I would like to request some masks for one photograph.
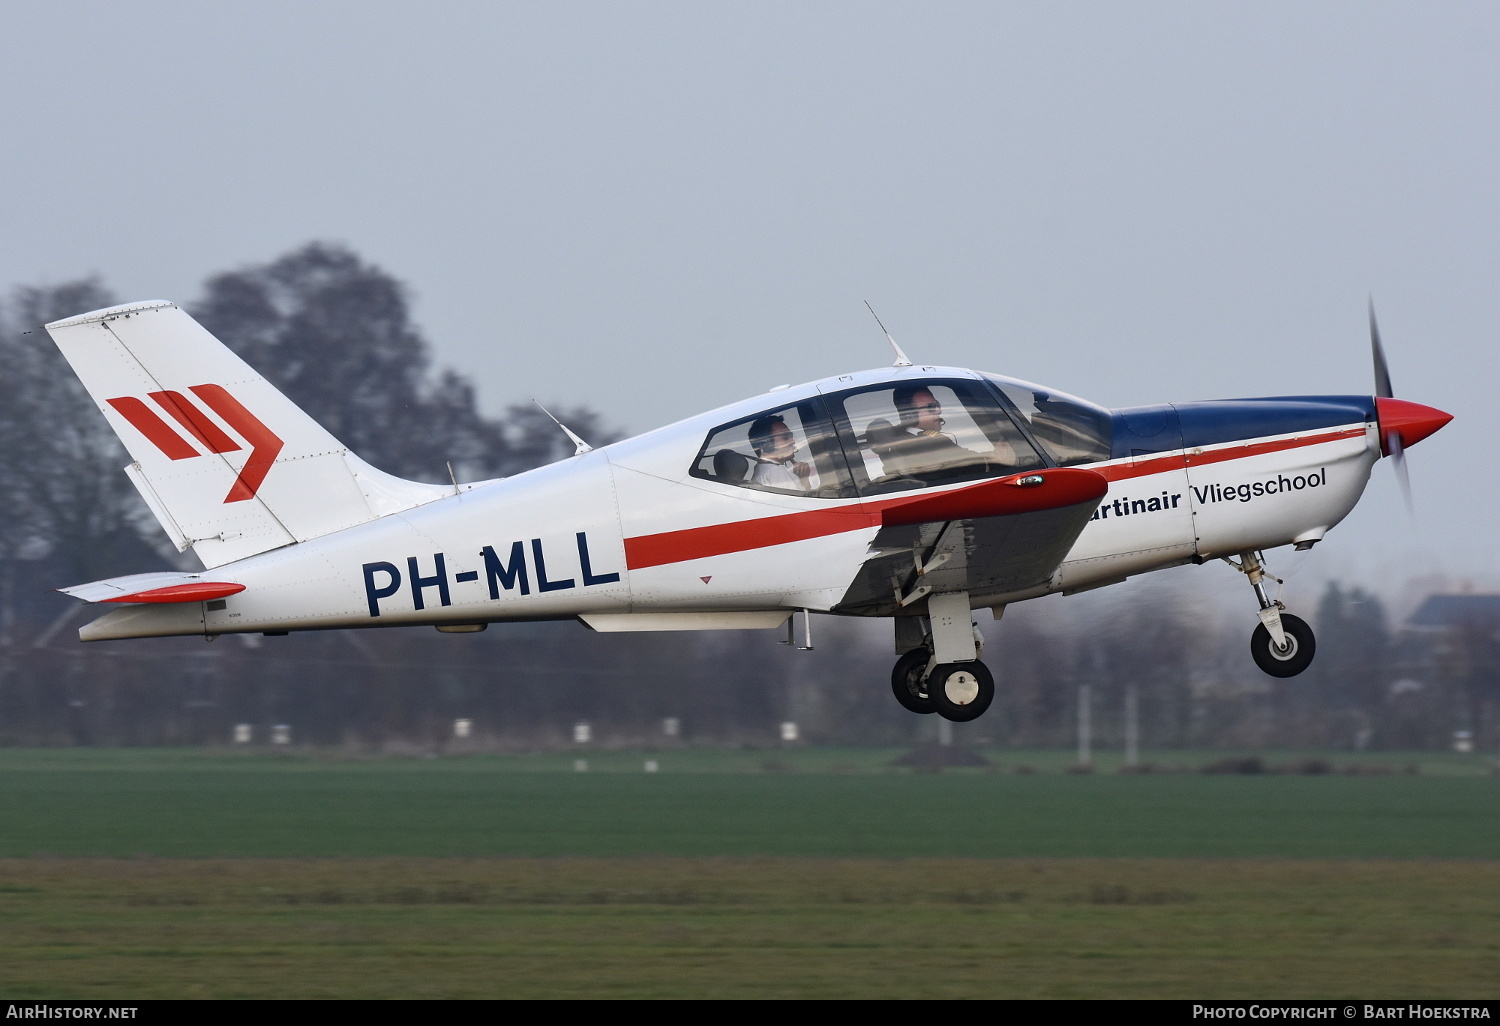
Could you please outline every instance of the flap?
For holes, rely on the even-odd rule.
[[[974,496],[951,492],[956,503],[945,511],[957,515],[950,522],[926,519],[945,508],[925,503],[949,498],[940,494],[900,511],[874,536],[868,557],[834,611],[864,615],[889,616],[898,613],[900,597],[911,595],[918,586],[917,562],[928,558],[949,522],[962,527],[961,558],[945,558],[942,568],[928,574],[923,581],[941,591],[968,591],[973,606],[991,605],[1011,596],[1045,587],[1084,529],[1103,494],[1104,477],[1088,470],[1086,478],[1064,479],[1055,490],[1033,485],[1037,503],[1030,509],[998,515],[983,515],[995,505],[969,507],[970,503],[986,497],[1011,503],[1001,480]],[[1052,505],[1042,497],[1049,490],[1046,500],[1072,499],[1068,505]],[[925,606],[911,603],[906,610],[919,613]],[[920,522],[904,522],[906,516],[920,517]]]

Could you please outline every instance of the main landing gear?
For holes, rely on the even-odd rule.
[[[1265,591],[1264,578],[1269,577],[1281,585],[1281,580],[1266,572],[1257,553],[1250,551],[1241,554],[1239,563],[1225,557],[1225,561],[1248,577],[1260,605],[1259,615],[1260,623],[1252,634],[1251,645],[1252,656],[1257,666],[1268,675],[1281,678],[1293,677],[1305,671],[1314,659],[1316,648],[1314,633],[1309,625],[1299,617],[1285,612],[1285,606],[1279,599],[1271,600]]]
[[[994,698],[994,681],[991,673],[982,662],[936,664],[929,649],[923,648],[906,653],[898,660],[892,674],[892,688],[898,702],[909,711],[920,714],[937,713],[950,721],[965,722],[976,719],[986,711]]]
[[[898,660],[892,673],[892,688],[897,701],[910,712],[921,714],[935,713],[951,721],[964,722],[976,719],[987,710],[994,698],[994,682],[990,671],[978,660],[980,641],[970,619],[967,593],[936,595],[929,597],[929,617],[897,618],[898,647],[904,636],[921,635],[921,644],[905,652]]]

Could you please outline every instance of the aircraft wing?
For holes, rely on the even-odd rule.
[[[1108,487],[1107,479],[1093,471],[1065,468],[985,482],[975,486],[913,499],[882,511],[882,527],[871,543],[869,555],[836,610],[863,615],[895,615],[932,591],[969,591],[971,599],[984,600],[1024,592],[1047,585],[1093,514]],[[1018,487],[1029,488],[1024,494],[1006,490]]]

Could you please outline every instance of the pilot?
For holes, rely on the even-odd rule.
[[[810,464],[794,459],[798,449],[795,436],[780,415],[766,415],[751,423],[748,433],[750,443],[755,453],[755,464],[751,477],[753,483],[775,488],[806,491],[809,487],[813,468]]]
[[[886,430],[886,436],[876,449],[888,474],[895,476],[916,476],[959,465],[983,462],[984,456],[957,443],[950,434],[943,433],[942,406],[927,386],[918,384],[905,384],[893,389],[892,398],[900,419],[900,424]]]

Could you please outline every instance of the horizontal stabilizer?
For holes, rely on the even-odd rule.
[[[243,584],[205,579],[203,575],[183,572],[160,572],[131,575],[58,589],[63,593],[90,603],[166,603],[197,602],[226,597],[246,590]]]

